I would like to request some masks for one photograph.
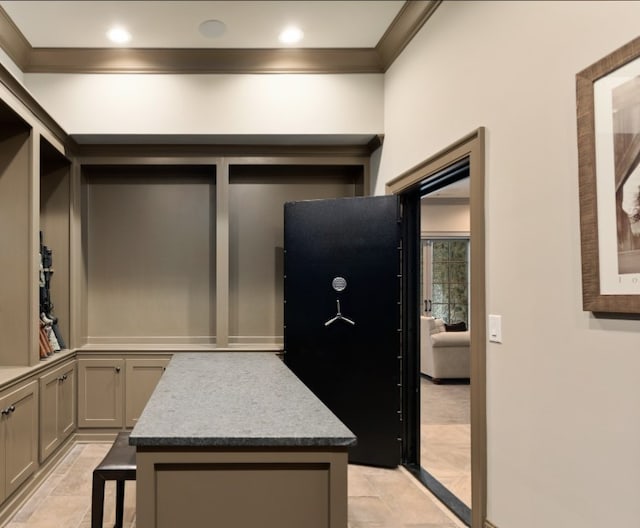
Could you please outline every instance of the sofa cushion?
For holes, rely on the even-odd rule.
[[[461,332],[444,332],[430,335],[434,347],[450,347],[469,346],[470,340],[470,331],[465,331]]]

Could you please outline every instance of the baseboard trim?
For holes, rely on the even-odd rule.
[[[494,524],[489,521],[485,519],[484,523],[484,527],[482,528],[497,528]]]
[[[34,473],[21,486],[18,490],[5,501],[0,508],[0,526],[4,526],[7,522],[31,497],[44,480],[49,477],[62,459],[66,456],[76,443],[76,439],[75,434],[71,434],[64,442]]]
[[[78,430],[75,434],[75,441],[78,443],[98,443],[96,442],[112,443],[115,439],[120,430],[112,430],[102,430],[90,431]]]

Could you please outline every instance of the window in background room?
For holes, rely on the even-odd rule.
[[[448,324],[464,322],[468,325],[468,321],[469,261],[469,240],[465,238],[457,238],[453,239],[426,239],[422,241],[423,249],[422,253],[423,259],[423,290],[425,294],[424,311],[436,318],[441,318]]]

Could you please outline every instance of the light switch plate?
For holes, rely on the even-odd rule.
[[[502,326],[501,315],[489,315],[489,342],[502,343]]]

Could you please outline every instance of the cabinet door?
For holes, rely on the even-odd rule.
[[[126,427],[133,427],[136,423],[165,369],[170,359],[168,358],[153,358],[149,359],[126,359]]]
[[[1,406],[4,404],[4,400],[0,399],[0,410],[3,412],[0,416],[0,483],[0,505],[6,499],[6,487],[5,483],[6,471],[5,464],[6,442],[6,436],[5,432],[6,426],[5,422],[9,419],[5,414],[5,408]]]
[[[8,409],[8,413],[3,415],[3,424],[5,440],[4,463],[5,468],[4,483],[6,497],[10,496],[37,468],[38,440],[38,384],[36,380],[5,396],[0,399],[0,409]]]
[[[40,461],[42,462],[75,430],[76,418],[76,371],[75,362],[70,362],[40,377],[39,383],[40,393],[40,425],[39,429],[40,445]]]
[[[121,428],[123,424],[123,400],[124,384],[123,377],[124,359],[78,359],[78,427],[114,427]]]
[[[62,369],[55,369],[55,370],[42,376],[39,381],[40,391],[39,397],[40,401],[40,422],[39,426],[40,438],[40,462],[44,461],[58,446],[61,442],[58,425],[60,412],[59,399],[59,386],[62,382]]]
[[[64,367],[62,375],[63,381],[59,387],[59,428],[61,441],[65,440],[69,435],[75,431],[76,427],[76,408],[77,404],[76,377],[76,367],[75,362]]]

